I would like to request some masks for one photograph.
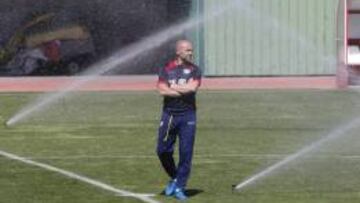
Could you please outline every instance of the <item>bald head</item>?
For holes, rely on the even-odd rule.
[[[193,49],[192,44],[190,41],[186,40],[180,40],[176,42],[176,52],[177,60],[179,64],[186,63],[192,63],[193,59]]]
[[[176,43],[176,51],[189,47],[192,47],[192,43],[190,41],[186,40],[178,40]]]

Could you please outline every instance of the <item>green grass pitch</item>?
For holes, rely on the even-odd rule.
[[[289,164],[267,177],[237,192],[231,191],[231,185],[237,184],[309,144],[325,136],[338,127],[356,117],[360,116],[360,94],[354,91],[286,90],[242,90],[240,91],[199,91],[198,96],[198,125],[192,172],[188,187],[192,195],[188,202],[203,203],[347,203],[360,202],[360,147],[359,128],[351,130],[338,139],[324,144],[321,148]],[[168,180],[160,165],[155,153],[156,139],[162,100],[155,92],[87,92],[60,99],[52,106],[13,127],[6,127],[3,123],[28,103],[34,100],[38,94],[0,93],[0,150],[8,152],[63,169],[106,183],[120,189],[140,193],[160,193]],[[117,196],[112,193],[62,175],[0,156],[0,202],[9,203],[94,203],[141,202],[135,198]],[[158,195],[153,198],[162,202],[178,202],[173,199]]]

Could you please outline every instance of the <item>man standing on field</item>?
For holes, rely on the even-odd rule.
[[[196,125],[196,105],[195,96],[201,81],[201,72],[199,68],[193,64],[193,50],[192,43],[187,40],[179,40],[176,44],[176,58],[168,63],[165,67],[160,70],[157,88],[160,94],[164,97],[162,115],[158,134],[157,153],[163,167],[171,179],[165,189],[165,196],[173,196],[180,200],[186,200],[185,187],[190,174],[195,137]],[[175,143],[178,136],[179,140],[179,161],[177,167],[173,157]]]

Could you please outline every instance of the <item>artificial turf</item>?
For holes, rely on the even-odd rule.
[[[188,191],[191,196],[188,202],[271,203],[349,203],[360,202],[360,181],[357,177],[360,170],[360,138],[357,137],[359,128],[351,129],[337,139],[325,143],[317,149],[239,191],[232,191],[231,187],[254,175],[289,155],[326,136],[333,131],[360,115],[360,94],[355,91],[315,90],[255,90],[241,90],[237,91],[199,91],[198,96],[198,126],[192,172],[188,185]],[[155,153],[156,138],[161,108],[161,97],[155,92],[83,92],[59,99],[53,105],[13,126],[7,127],[4,123],[25,106],[37,98],[38,94],[22,93],[7,93],[0,94],[0,138],[0,150],[71,171],[108,184],[120,189],[141,193],[153,193],[158,195],[153,198],[161,202],[178,202],[160,194],[168,180],[160,165]],[[112,193],[61,175],[0,156],[0,202],[8,203],[69,202],[79,203],[98,202],[141,202],[133,198],[116,196]]]

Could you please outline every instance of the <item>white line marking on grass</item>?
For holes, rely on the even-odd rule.
[[[147,194],[137,193],[138,196],[149,197],[153,197],[157,195],[153,194]],[[116,196],[124,197],[128,197],[128,195],[124,195],[118,194]]]
[[[69,178],[75,179],[80,181],[94,186],[114,193],[117,195],[121,196],[132,197],[144,201],[142,202],[153,203],[161,203],[155,200],[154,200],[149,197],[142,194],[133,193],[128,191],[118,189],[112,186],[96,180],[68,171],[46,164],[30,160],[30,159],[25,158],[3,151],[0,150],[0,155],[12,160],[14,160],[30,165],[39,167],[49,171],[55,172],[63,175]]]

